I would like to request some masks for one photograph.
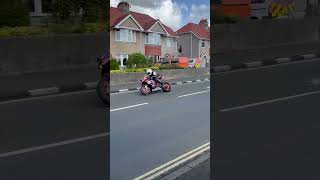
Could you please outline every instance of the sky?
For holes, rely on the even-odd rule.
[[[131,4],[131,10],[137,12],[147,14],[156,19],[160,19],[162,23],[170,27],[174,30],[177,30],[186,24],[190,22],[197,23],[202,19],[208,19],[210,25],[210,0],[125,0]],[[111,0],[109,4],[113,7],[116,7],[118,3],[123,0]]]

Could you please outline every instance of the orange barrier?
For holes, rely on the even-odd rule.
[[[189,65],[189,58],[187,57],[179,57],[179,65],[182,67],[187,68]]]

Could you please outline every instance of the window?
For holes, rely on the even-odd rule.
[[[122,66],[126,66],[128,58],[128,54],[118,54],[116,57],[116,59],[119,65]]]
[[[154,33],[147,33],[145,36],[145,44],[147,44],[160,45],[161,43],[160,34]]]
[[[117,30],[115,31],[116,35],[116,41],[127,42],[136,42],[136,35],[135,31],[127,29],[119,29],[121,30]]]
[[[205,41],[202,41],[202,46],[200,47],[206,47],[206,45]]]
[[[167,38],[167,46],[169,47],[173,47],[174,45],[174,39],[172,38]]]

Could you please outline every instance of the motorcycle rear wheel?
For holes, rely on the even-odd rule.
[[[109,105],[110,101],[110,95],[109,97],[110,89],[110,84],[103,79],[101,79],[98,83],[97,88],[96,86],[96,91],[98,96],[104,104]]]
[[[146,96],[151,94],[151,88],[148,86],[141,86],[140,90],[141,94]]]

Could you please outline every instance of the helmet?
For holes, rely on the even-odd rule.
[[[146,73],[149,75],[153,74],[152,73],[152,69],[148,69]]]

